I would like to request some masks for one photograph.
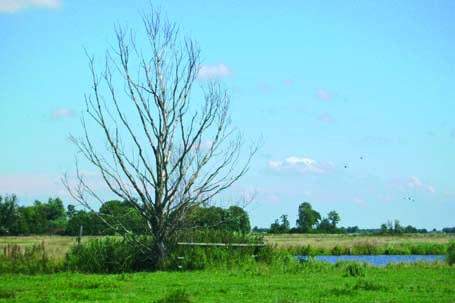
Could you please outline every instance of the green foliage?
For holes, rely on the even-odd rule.
[[[117,273],[143,271],[152,271],[157,269],[155,261],[152,254],[148,251],[143,249],[141,245],[132,245],[131,242],[121,238],[114,238],[108,237],[101,239],[94,239],[87,243],[80,246],[73,247],[67,255],[65,261],[65,268],[68,270],[89,273]],[[147,246],[152,247],[152,241],[148,238],[145,237],[137,239],[142,245]]]
[[[365,277],[366,273],[366,266],[364,263],[356,262],[350,262],[344,267],[344,271],[343,276],[348,277]]]
[[[107,228],[96,215],[92,212],[87,212],[83,210],[73,212],[71,216],[66,227],[65,234],[73,236],[79,235],[80,230],[80,226],[83,226],[83,235],[102,235]]]
[[[364,241],[362,242],[358,242],[354,244],[351,250],[351,254],[354,255],[374,255],[378,254],[379,247],[376,243],[368,241]]]
[[[194,229],[203,229],[217,231],[234,232],[246,234],[250,232],[251,229],[249,217],[248,213],[240,207],[236,206],[232,206],[227,209],[224,209],[220,207],[203,207],[197,206],[192,208],[190,215],[188,217],[187,225]]]
[[[144,219],[138,212],[135,208],[131,207],[129,202],[125,201],[121,202],[122,201],[113,200],[104,203],[99,211],[99,215],[109,223],[109,227],[103,225],[104,229],[100,233],[106,235],[125,234],[125,229],[137,235],[143,235],[147,233],[146,227],[146,223]]]
[[[188,294],[185,290],[186,289],[176,289],[178,290],[171,291],[163,298],[154,302],[158,303],[191,303],[191,301]]]
[[[0,299],[12,299],[16,298],[16,292],[8,290],[0,289]]]
[[[63,206],[63,202],[58,198],[52,199],[51,197],[46,204],[39,201],[35,201],[33,206],[19,206],[15,194],[9,197],[7,195],[4,200],[0,195],[0,235],[23,235],[49,233],[62,233],[66,225],[66,213]]]
[[[52,273],[60,271],[61,267],[59,262],[53,258],[49,257],[45,249],[44,241],[29,247],[23,248],[17,244],[8,245],[3,248],[3,252],[0,256],[0,273],[20,273],[27,274],[48,273]]]
[[[263,239],[263,235],[256,235],[250,236],[238,233],[234,233],[223,231],[200,231],[184,235],[180,235],[180,242],[205,243],[220,243],[227,244],[227,246],[182,246],[174,247],[173,253],[167,266],[168,269],[198,270],[212,268],[229,268],[241,266],[260,260],[263,261],[270,256],[266,256],[270,251],[262,247],[239,247],[229,246],[229,244],[255,244],[262,243]]]
[[[288,216],[283,214],[283,215],[280,216],[281,224],[278,220],[278,219],[274,222],[276,223],[272,223],[268,232],[272,234],[282,234],[289,233],[290,231],[290,224],[288,218]]]
[[[451,242],[448,247],[447,250],[447,260],[449,264],[450,265],[451,265],[455,264],[455,242]]]
[[[339,256],[343,254],[344,254],[344,250],[339,246],[337,245],[331,250],[331,254],[335,256]]]
[[[313,227],[321,220],[321,216],[317,211],[313,210],[311,204],[308,202],[304,202],[299,205],[298,214],[298,218],[296,222],[298,232],[303,233],[309,233],[313,231]]]
[[[15,195],[11,195],[13,196],[7,196],[3,199],[1,195],[0,198],[0,235],[6,235],[10,234],[12,226],[13,226],[15,220],[17,209],[17,199]]]

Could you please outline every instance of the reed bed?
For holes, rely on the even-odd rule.
[[[288,235],[268,235],[264,237],[265,243],[275,246],[279,249],[287,249],[294,250],[307,248],[309,247],[314,254],[332,255],[351,254],[355,255],[366,254],[370,255],[377,254],[421,254],[425,255],[437,254],[446,254],[448,245],[455,240],[455,235],[443,235],[437,234],[423,235],[419,234],[395,236],[363,235],[314,235],[290,234]]]

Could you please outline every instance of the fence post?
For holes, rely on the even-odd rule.
[[[78,243],[78,251],[80,248],[82,237],[83,227],[81,224],[79,234],[77,241]]]

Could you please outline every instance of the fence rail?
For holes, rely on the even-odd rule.
[[[225,243],[201,243],[183,242],[178,242],[177,245],[184,246],[201,246],[220,247],[224,247],[228,246],[235,247],[265,247],[266,245],[267,244],[261,243],[257,244],[239,243],[231,243],[233,244]]]

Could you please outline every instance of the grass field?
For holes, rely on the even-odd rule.
[[[368,242],[378,246],[384,246],[391,245],[398,246],[408,244],[424,244],[428,243],[447,244],[450,242],[455,240],[455,235],[443,234],[409,234],[394,236],[384,236],[376,235],[372,236],[368,235],[341,235],[319,234],[289,234],[287,235],[269,235],[265,236],[265,242],[269,244],[275,244],[279,247],[304,246],[309,245],[316,248],[330,249],[337,245],[344,247],[352,247],[360,243],[364,243]]]
[[[378,236],[356,235],[306,235],[291,234],[287,235],[266,235],[264,239],[265,243],[275,245],[279,248],[301,247],[309,245],[316,250],[329,252],[336,246],[349,249],[349,248],[361,246],[371,246],[380,248],[384,248],[392,246],[398,249],[419,245],[446,245],[455,240],[455,235],[431,234],[423,235],[419,234],[395,236]],[[58,259],[63,258],[70,247],[76,245],[76,237],[58,236],[26,236],[24,237],[0,237],[0,254],[3,248],[9,244],[17,244],[24,247],[44,242],[48,255]],[[83,237],[83,242],[87,242],[96,237],[90,236]]]
[[[310,245],[315,254],[332,254],[335,249],[342,254],[445,254],[447,245],[455,240],[455,235],[439,234],[410,234],[390,236],[368,235],[324,235],[312,234],[308,235],[290,234],[288,235],[269,235],[265,237],[265,242],[274,245],[279,248],[287,249],[291,248],[302,247]]]
[[[260,267],[245,269],[214,271],[137,273],[121,275],[89,275],[66,273],[33,276],[15,275],[0,276],[0,302],[279,302],[283,303],[300,302],[455,302],[455,267],[439,264],[395,265],[382,268],[366,268],[364,276],[356,277],[346,276],[344,265],[313,264],[288,273],[286,269]]]
[[[227,267],[217,266],[201,271],[185,271],[142,273],[111,275],[81,274],[68,271],[45,275],[0,274],[0,302],[174,302],[279,302],[283,303],[302,302],[455,302],[455,266],[449,266],[447,262],[441,261],[433,263],[397,264],[381,267],[373,267],[358,263],[339,262],[335,265],[313,261],[297,263],[293,257],[284,255],[269,264],[252,262],[242,263]],[[444,246],[455,238],[445,235],[385,237],[309,235],[285,236],[267,236],[265,240],[269,243],[284,248],[299,246],[330,247],[337,245],[355,246],[366,241],[375,241],[375,245],[400,245],[407,242],[416,245],[432,243]],[[58,259],[63,257],[72,245],[76,245],[75,237],[0,237],[0,247],[17,244],[24,248],[43,242],[48,252]],[[87,242],[92,238],[87,236],[83,241]]]

